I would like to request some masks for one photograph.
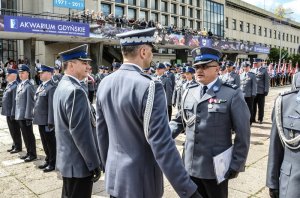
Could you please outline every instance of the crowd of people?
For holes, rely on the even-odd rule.
[[[201,198],[228,197],[228,180],[236,178],[245,168],[250,142],[250,126],[255,122],[262,124],[264,120],[265,97],[269,94],[270,74],[263,60],[258,58],[254,59],[252,64],[244,61],[238,68],[233,61],[222,61],[222,53],[215,49],[207,47],[196,48],[192,51],[193,62],[181,64],[172,64],[168,62],[153,62],[153,40],[155,27],[116,35],[120,38],[123,63],[112,62],[112,72],[108,66],[98,66],[98,74],[92,74],[92,67],[88,64],[91,60],[88,56],[88,45],[83,45],[60,53],[53,67],[43,65],[36,59],[34,82],[30,80],[31,72],[28,60],[21,61],[17,68],[11,59],[4,67],[6,84],[3,96],[1,114],[7,117],[7,123],[14,143],[7,151],[13,154],[22,152],[22,136],[26,147],[26,154],[20,157],[27,163],[37,159],[36,144],[32,126],[37,124],[46,158],[38,167],[45,172],[58,171],[63,177],[62,197],[91,197],[93,183],[100,179],[101,171],[105,172],[106,192],[112,197],[163,197],[163,173],[179,196],[186,198]],[[297,155],[299,145],[297,124],[299,118],[293,112],[298,103],[299,79],[295,77],[293,81],[293,90],[282,94],[276,101],[277,108],[274,112],[270,146],[270,156],[268,164],[267,183],[271,197],[286,196],[299,198],[298,181],[282,184],[278,182],[289,182],[287,177],[284,181],[278,176],[279,167],[285,164],[297,164],[298,160],[291,160],[290,153]],[[220,176],[214,166],[213,157],[229,150],[233,153],[229,158],[229,166]],[[185,134],[184,150],[181,158],[173,140],[181,133]],[[291,165],[285,167],[290,174],[298,175],[297,171],[291,173]],[[174,107],[178,113],[172,117]],[[294,102],[292,107],[287,106],[290,102]],[[286,185],[291,186],[283,192]],[[288,154],[284,154],[283,150],[288,150]],[[96,95],[95,109],[93,104]]]

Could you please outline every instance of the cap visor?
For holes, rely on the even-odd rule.
[[[78,60],[85,61],[92,61],[92,59],[88,58],[78,58]]]
[[[197,67],[199,65],[205,64],[215,61],[213,60],[210,60],[206,61],[200,61],[194,64],[193,63],[193,67]]]

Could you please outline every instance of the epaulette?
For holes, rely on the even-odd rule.
[[[237,85],[226,82],[224,82],[223,85],[234,89],[237,89],[239,87]]]
[[[142,72],[140,72],[141,75],[151,80],[153,80],[153,78],[149,75]]]
[[[187,88],[190,89],[191,88],[198,87],[200,85],[197,83],[192,83],[194,84],[189,84]]]
[[[33,85],[29,79],[24,83],[24,85],[29,84],[29,85]]]
[[[291,90],[282,92],[278,95],[282,96],[287,95],[293,93],[299,92],[299,89],[294,89],[296,90]]]

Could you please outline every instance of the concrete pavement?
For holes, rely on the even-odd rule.
[[[12,142],[4,116],[0,116],[0,197],[7,198],[31,198],[35,197],[44,198],[57,198],[61,196],[62,181],[59,173],[55,172],[45,173],[36,167],[43,163],[44,154],[37,127],[35,125],[34,130],[35,136],[37,140],[37,146],[38,160],[29,163],[25,163],[18,157],[26,153],[24,152],[17,154],[11,154],[5,151],[10,147]],[[263,197],[268,198],[268,190],[265,186],[266,174],[266,169],[268,156],[269,138],[271,126],[271,113],[275,97],[281,92],[291,89],[287,86],[285,87],[280,87],[272,88],[266,99],[265,118],[264,122],[261,126],[255,122],[251,128],[251,144],[245,172],[241,173],[238,178],[230,181],[229,184],[229,198]],[[104,186],[104,176],[102,176],[98,182],[94,184],[93,193],[93,198],[105,197],[109,196],[105,193]],[[165,179],[165,192],[164,197],[169,198],[173,198],[178,197],[168,182]],[[182,151],[182,145],[185,136],[181,135],[176,139],[176,143],[179,150]],[[23,151],[25,150],[24,143],[23,145]]]

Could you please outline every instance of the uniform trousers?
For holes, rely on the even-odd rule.
[[[20,127],[18,123],[14,118],[15,117],[7,116],[6,118],[8,126],[13,142],[13,148],[18,150],[22,150],[22,145],[21,132]]]
[[[88,97],[90,102],[93,103],[94,96],[94,92],[96,91],[88,91]]]
[[[265,97],[265,95],[263,94],[257,94],[255,98],[254,97],[253,110],[253,115],[251,120],[252,120],[253,123],[255,120],[257,109],[258,107],[258,121],[263,121],[264,113]]]
[[[171,120],[172,114],[172,105],[169,106],[168,104],[168,112],[169,122]]]
[[[27,155],[34,156],[36,157],[37,156],[36,151],[36,143],[35,136],[34,136],[32,123],[27,123],[26,120],[18,120],[18,123],[21,129],[22,134],[23,138],[27,151]]]
[[[191,178],[198,187],[198,191],[201,195],[204,198],[227,198],[228,196],[228,180],[223,181],[223,182],[218,185],[216,179],[204,179],[193,177],[191,175]]]
[[[54,130],[50,132],[46,132],[46,126],[44,125],[39,125],[39,132],[40,134],[43,147],[44,150],[46,155],[45,161],[50,165],[55,166],[56,162],[56,145],[55,132]]]
[[[251,119],[253,116],[253,107],[254,97],[245,97],[245,101],[249,109],[251,117],[250,120],[250,124],[252,124],[252,120]]]
[[[62,197],[63,198],[90,198],[92,194],[92,186],[93,188],[92,176],[87,176],[89,177],[79,178],[69,178],[63,177]]]

